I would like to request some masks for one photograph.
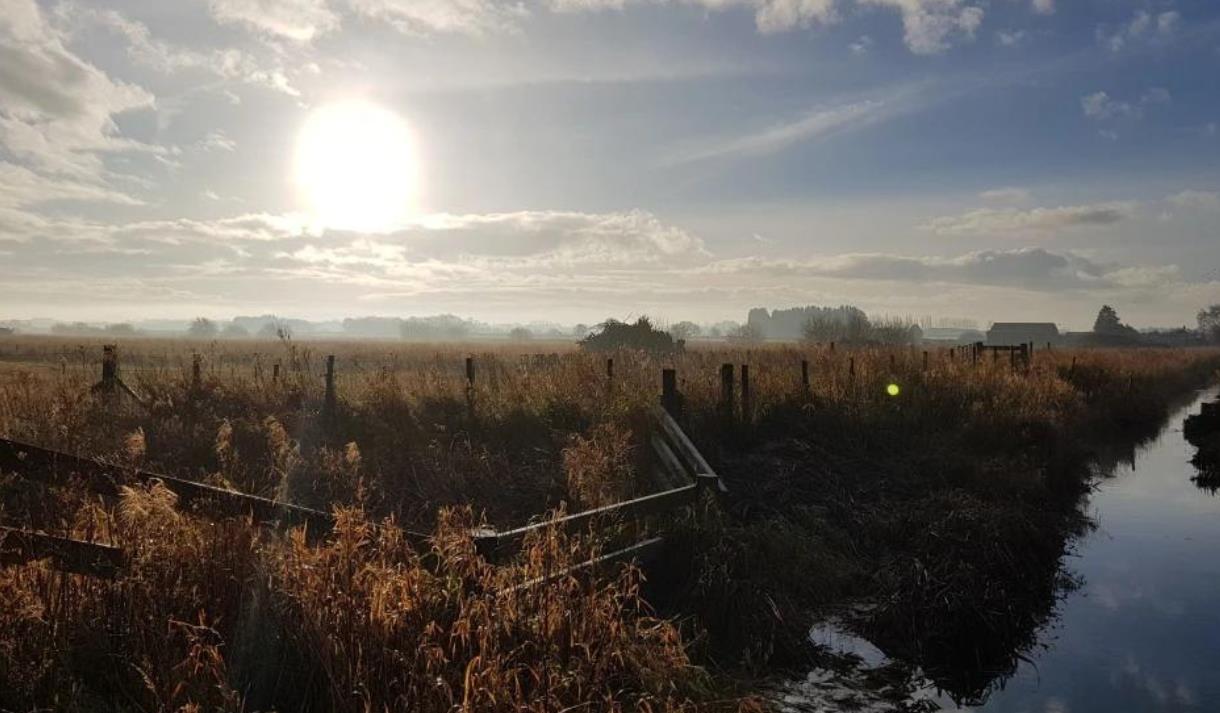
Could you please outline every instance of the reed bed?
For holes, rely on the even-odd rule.
[[[130,489],[114,504],[75,488],[46,488],[0,473],[0,521],[120,546],[132,554],[129,566],[113,582],[63,574],[41,563],[1,569],[0,656],[0,709],[378,711],[755,710],[760,704],[712,672],[762,670],[807,656],[802,629],[812,617],[849,601],[869,600],[872,614],[860,624],[891,650],[930,665],[933,652],[961,644],[970,625],[993,632],[1004,617],[1023,633],[1040,621],[1001,602],[1042,600],[1077,518],[1071,517],[1087,484],[1087,444],[1109,436],[1146,437],[1177,395],[1205,382],[1220,364],[1217,352],[1176,350],[1039,351],[1027,371],[1003,359],[908,349],[698,345],[664,358],[638,353],[588,354],[564,343],[511,345],[145,340],[119,341],[120,375],[144,402],[109,403],[89,391],[98,378],[101,341],[26,337],[0,342],[0,435],[337,512],[339,527],[324,541],[272,535],[241,521],[210,522],[177,509],[164,489]],[[476,525],[514,526],[553,509],[595,506],[650,490],[641,462],[646,409],[657,402],[665,368],[676,369],[687,431],[731,483],[733,498],[675,522],[668,563],[648,579],[629,566],[522,590],[515,587],[597,554],[604,542],[547,532],[507,566],[493,567],[476,556],[467,531]],[[727,414],[721,400],[720,365],[750,365],[750,404]],[[325,356],[336,355],[336,408],[323,419]],[[474,359],[473,389],[466,380],[466,357]]]

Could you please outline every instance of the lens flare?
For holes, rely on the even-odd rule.
[[[886,388],[886,392],[889,396],[893,397],[897,397],[900,393],[900,387],[895,383],[890,383]]]

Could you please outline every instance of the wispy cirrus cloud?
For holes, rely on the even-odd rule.
[[[1137,205],[1131,202],[1110,202],[1094,204],[1025,209],[1011,208],[983,208],[956,215],[936,217],[921,226],[922,230],[945,236],[986,235],[1003,236],[1027,236],[1031,234],[1044,235],[1071,229],[1107,227],[1133,218]]]
[[[714,159],[756,157],[772,154],[798,144],[825,140],[844,133],[860,130],[887,122],[907,113],[915,111],[940,98],[935,86],[923,82],[889,89],[883,92],[851,98],[816,108],[804,115],[793,120],[741,135],[710,139],[678,151],[662,162],[666,165],[677,165]]]

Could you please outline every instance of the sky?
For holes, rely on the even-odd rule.
[[[489,321],[588,322],[646,314],[665,321],[744,319],[747,308],[853,304],[875,314],[1057,322],[1065,328],[1088,328],[1103,302],[1136,326],[1192,325],[1196,310],[1220,298],[1220,3],[1207,0],[587,0],[0,0],[0,317],[113,321],[270,313],[303,318],[451,313]]]

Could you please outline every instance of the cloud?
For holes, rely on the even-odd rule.
[[[755,24],[759,32],[765,34],[836,23],[839,18],[836,8],[837,0],[652,0],[656,2],[668,2],[696,6],[708,11],[721,11],[733,8],[748,8],[754,11]],[[630,4],[638,4],[648,0],[550,0],[549,5],[553,10],[560,12],[621,10]]]
[[[712,159],[735,157],[752,157],[769,155],[800,143],[822,140],[850,131],[871,127],[917,109],[932,98],[932,90],[925,84],[896,87],[882,94],[853,98],[843,102],[818,108],[795,120],[751,133],[708,141],[670,157],[665,164],[674,165]]]
[[[1220,209],[1220,192],[1193,190],[1185,190],[1167,197],[1167,201],[1180,208],[1215,210]]]
[[[1138,115],[1138,110],[1131,104],[1114,100],[1104,91],[1099,91],[1081,98],[1081,106],[1085,116],[1096,119],[1108,119],[1116,117],[1129,117]]]
[[[22,166],[0,161],[0,208],[24,208],[55,201],[69,201],[139,205],[140,201],[124,193],[98,184],[44,176]]]
[[[747,258],[714,262],[702,269],[707,273],[747,275],[755,279],[797,277],[810,277],[927,284],[932,283],[988,286],[1057,291],[1061,290],[1148,287],[1176,279],[1179,272],[1175,266],[1152,266],[1135,268],[1101,264],[1070,252],[1058,253],[1039,248],[1027,247],[1010,250],[992,250],[973,252],[953,257],[921,257],[876,253],[851,254],[806,260],[772,260],[760,258]]]
[[[1172,102],[1172,97],[1169,91],[1160,87],[1153,87],[1144,92],[1136,103],[1116,100],[1103,90],[1081,97],[1081,106],[1085,116],[1097,120],[1104,120],[1125,118],[1134,119],[1139,119],[1143,117],[1145,108],[1155,105],[1168,104]]]
[[[41,171],[71,177],[79,181],[99,180],[105,169],[98,153],[122,151],[156,151],[160,149],[120,137],[112,117],[132,110],[152,107],[154,97],[142,88],[113,79],[66,48],[63,34],[50,25],[33,0],[3,0],[0,4],[0,143],[14,156]]]
[[[505,2],[501,0],[347,0],[352,10],[360,15],[386,22],[399,31],[407,34],[418,35],[437,33],[463,34],[477,36],[506,31],[514,28],[517,21],[529,13],[523,3]]]
[[[1114,52],[1122,51],[1131,41],[1146,39],[1156,41],[1164,41],[1169,39],[1176,33],[1181,17],[1179,12],[1172,10],[1164,11],[1154,16],[1146,10],[1138,10],[1130,20],[1116,27],[1098,26],[1095,32],[1098,41]]]
[[[849,45],[851,52],[856,55],[862,55],[866,54],[871,50],[875,43],[871,36],[867,35],[863,35]]]
[[[1135,205],[1124,201],[1098,204],[1027,209],[1007,208],[1002,209],[984,208],[957,215],[938,217],[919,227],[923,230],[946,236],[979,235],[1024,235],[1055,232],[1070,229],[1108,226],[1127,220],[1134,215]]]
[[[905,44],[914,54],[936,54],[947,50],[953,37],[972,39],[984,16],[983,8],[966,4],[961,0],[856,0],[860,4],[895,8],[902,14]]]
[[[664,224],[651,213],[636,211],[597,214],[557,211],[523,211],[511,213],[464,215],[441,214],[424,217],[398,235],[410,242],[415,251],[428,256],[449,258],[471,256],[490,258],[527,259],[552,263],[596,263],[600,264],[645,263],[690,259],[707,255],[702,241],[684,230]]]
[[[1056,9],[1055,0],[1032,0],[1032,8],[1035,13],[1043,15],[1050,15],[1055,13]]]
[[[236,150],[237,142],[230,138],[222,131],[216,130],[208,133],[194,145],[197,150],[208,152],[220,151],[227,152],[232,152]]]
[[[996,37],[999,44],[1005,47],[1015,47],[1021,45],[1028,38],[1028,33],[1024,30],[1019,30],[1005,31],[1001,30],[996,33]]]
[[[153,36],[146,24],[128,18],[117,11],[82,6],[74,2],[64,2],[56,6],[56,15],[64,22],[75,26],[78,31],[89,24],[104,28],[122,37],[127,43],[125,49],[132,60],[164,74],[173,74],[188,70],[199,70],[224,79],[235,80],[295,96],[300,94],[290,83],[284,69],[276,63],[265,67],[252,55],[237,49],[228,48],[199,51],[173,45]]]
[[[1013,187],[996,188],[979,193],[979,197],[986,201],[1001,203],[1023,203],[1029,201],[1031,197],[1029,190],[1023,188]]]
[[[331,10],[326,0],[209,0],[209,8],[213,17],[221,24],[239,24],[268,35],[307,43],[316,36],[337,28],[340,22],[339,16]]]

